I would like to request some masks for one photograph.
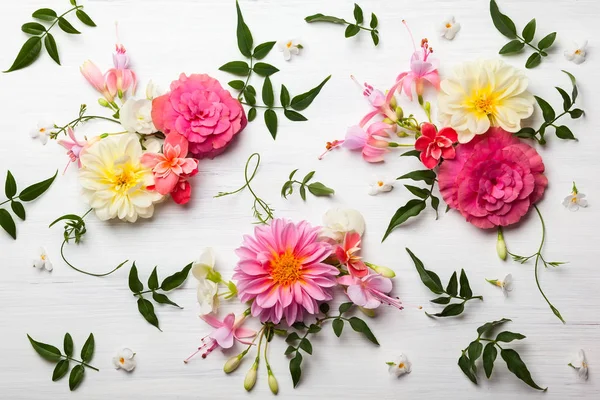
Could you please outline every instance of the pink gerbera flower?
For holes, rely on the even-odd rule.
[[[339,274],[338,269],[323,262],[332,252],[331,245],[318,239],[320,228],[303,221],[297,224],[283,219],[274,219],[270,225],[255,227],[254,236],[246,235],[242,246],[235,251],[240,260],[235,268],[233,279],[237,281],[238,294],[242,302],[252,301],[251,314],[264,322],[279,323],[283,318],[289,325],[303,319],[304,313],[317,314],[319,302],[332,300],[331,288],[336,285],[335,276]]]

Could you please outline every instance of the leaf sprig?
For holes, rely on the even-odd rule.
[[[548,388],[543,388],[536,384],[532,378],[530,373],[517,351],[513,349],[503,347],[505,343],[509,343],[515,340],[521,340],[526,338],[523,334],[507,331],[499,332],[493,340],[489,336],[495,328],[512,320],[503,318],[499,320],[486,323],[477,329],[478,337],[470,343],[468,347],[461,351],[462,353],[458,361],[459,366],[463,372],[473,383],[477,384],[477,368],[475,364],[478,359],[482,356],[484,372],[487,378],[491,377],[495,361],[497,357],[499,348],[501,357],[505,362],[510,372],[531,387],[545,392]],[[487,342],[484,348],[483,342]]]
[[[495,0],[490,0],[490,13],[493,22],[498,31],[508,38],[512,40],[502,47],[498,54],[504,55],[517,53],[523,50],[526,45],[532,48],[535,52],[531,54],[526,63],[526,68],[530,69],[538,66],[541,62],[543,57],[548,56],[547,50],[552,46],[556,38],[556,31],[547,35],[538,42],[537,46],[532,44],[535,36],[536,28],[536,21],[534,17],[525,27],[519,36],[514,23],[507,15],[501,13]]]
[[[296,169],[290,173],[288,181],[285,182],[281,190],[281,194],[283,198],[287,199],[287,197],[293,193],[293,184],[300,184],[299,192],[301,197],[305,202],[306,198],[306,192],[307,190],[316,197],[334,195],[335,191],[320,182],[315,182],[309,183],[315,174],[315,170],[310,172],[300,181],[293,179],[298,169]]]
[[[572,119],[577,119],[585,114],[583,110],[578,108],[574,108],[576,100],[578,96],[578,91],[576,79],[571,73],[564,70],[563,71],[569,78],[572,84],[571,94],[569,95],[566,90],[559,87],[555,87],[563,99],[563,112],[558,114],[547,101],[537,96],[534,96],[541,110],[544,121],[540,127],[536,130],[529,127],[523,128],[514,135],[522,138],[533,139],[537,140],[539,144],[544,145],[546,142],[545,135],[547,128],[551,127],[555,128],[555,133],[558,138],[566,140],[577,140],[573,133],[567,126],[563,125],[557,126],[555,122],[568,113]]]
[[[458,278],[455,270],[452,275],[445,289],[442,285],[439,277],[435,272],[425,269],[424,265],[420,259],[416,257],[410,249],[405,248],[414,263],[421,280],[426,287],[435,294],[439,295],[443,294],[445,295],[430,301],[436,304],[447,305],[441,312],[433,314],[425,313],[431,317],[447,317],[461,315],[464,311],[465,302],[476,299],[483,300],[483,296],[474,296],[464,269],[461,269],[460,278]],[[459,303],[450,303],[454,299],[459,300]]]
[[[239,4],[236,0],[237,20],[237,27],[236,31],[238,47],[242,55],[250,61],[231,61],[218,68],[222,71],[245,78],[245,80],[235,80],[228,82],[229,86],[238,91],[238,100],[243,104],[249,107],[247,120],[251,122],[257,117],[257,108],[264,109],[264,121],[272,137],[276,139],[278,128],[278,118],[275,109],[283,110],[285,117],[292,121],[307,121],[306,117],[299,113],[307,108],[318,95],[331,76],[324,79],[319,85],[304,93],[297,95],[292,98],[289,91],[285,85],[281,84],[280,101],[280,106],[275,106],[275,96],[271,76],[280,70],[273,65],[263,62],[255,62],[266,57],[275,45],[275,41],[265,42],[254,47],[254,41],[249,28],[244,20]],[[249,83],[253,73],[264,78],[261,94],[263,105],[257,103],[257,90]]]
[[[87,109],[87,104],[81,104],[78,113],[78,117],[74,119],[66,124],[61,126],[55,125],[54,130],[50,133],[49,138],[52,139],[57,139],[61,133],[66,135],[68,128],[75,129],[76,125],[82,124],[91,120],[98,119],[116,123],[119,124],[121,122],[115,119],[102,116],[92,115],[86,115]]]
[[[130,290],[132,291],[134,296],[138,298],[137,303],[139,312],[147,321],[161,331],[158,319],[155,313],[153,304],[142,295],[152,293],[152,298],[156,303],[171,305],[183,309],[179,305],[170,300],[164,293],[159,293],[158,290],[165,292],[173,290],[179,287],[185,282],[192,267],[192,263],[185,266],[182,270],[171,275],[166,278],[159,284],[157,272],[157,267],[154,268],[148,280],[148,290],[145,290],[143,283],[139,280],[137,268],[134,262],[130,270],[128,282]]]
[[[29,341],[34,349],[40,356],[49,361],[56,363],[52,377],[52,381],[58,381],[66,375],[69,370],[71,361],[76,364],[71,371],[69,378],[69,387],[72,392],[79,386],[83,379],[85,374],[85,367],[98,371],[100,370],[88,364],[93,357],[95,345],[95,339],[91,332],[81,350],[80,356],[81,360],[73,359],[74,345],[72,337],[68,332],[64,337],[63,346],[64,354],[56,347],[48,344],[36,341],[27,335]]]
[[[352,317],[348,318],[344,316],[355,304],[348,302],[340,305],[338,311],[338,315],[329,316],[330,306],[326,303],[320,304],[320,311],[325,317],[315,319],[315,323],[308,325],[302,322],[297,322],[291,326],[299,332],[304,332],[302,337],[296,332],[289,333],[286,339],[287,347],[285,354],[291,357],[289,364],[290,373],[292,377],[294,387],[296,387],[300,381],[302,374],[302,365],[303,357],[300,350],[311,356],[313,352],[312,344],[308,338],[309,334],[315,334],[321,331],[323,323],[327,321],[332,321],[332,327],[335,334],[338,338],[342,334],[344,323],[347,322],[355,332],[361,333],[370,341],[379,347],[379,343],[368,326],[365,321],[357,317]]]
[[[60,58],[56,41],[50,31],[56,24],[63,31],[69,34],[81,34],[66,18],[67,14],[75,11],[75,16],[84,24],[90,27],[97,26],[87,13],[83,11],[83,6],[77,4],[76,0],[69,0],[73,7],[60,15],[54,10],[47,8],[41,8],[32,13],[32,17],[39,21],[51,24],[47,27],[38,22],[29,22],[22,25],[21,30],[25,33],[31,36],[22,47],[19,52],[11,67],[3,72],[9,72],[21,69],[31,65],[38,58],[42,48],[42,42],[49,56],[60,66]]]
[[[363,26],[364,20],[364,16],[362,8],[357,4],[355,2],[353,14],[355,21],[354,23],[349,22],[342,18],[325,15],[320,13],[305,17],[306,23],[320,22],[324,22],[336,24],[347,25],[345,32],[345,37],[348,38],[355,36],[362,30],[370,32],[372,40],[376,47],[380,41],[378,28],[378,17],[372,12],[369,27]]]
[[[30,202],[36,199],[48,190],[56,178],[58,171],[52,177],[40,182],[34,184],[25,188],[17,196],[18,186],[13,174],[8,170],[5,183],[5,195],[8,199],[0,203],[0,207],[10,202],[12,212],[22,221],[26,221],[26,212],[22,202]],[[0,208],[0,225],[15,241],[17,238],[17,233],[15,221],[12,215],[5,208]]]

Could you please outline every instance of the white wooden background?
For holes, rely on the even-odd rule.
[[[495,252],[495,234],[474,229],[453,211],[436,221],[431,210],[392,234],[384,244],[379,242],[392,214],[410,195],[400,186],[390,193],[375,197],[367,196],[368,183],[374,175],[394,176],[419,167],[417,160],[390,156],[384,165],[368,165],[356,154],[338,150],[318,162],[325,141],[341,137],[369,108],[349,78],[350,73],[385,90],[399,72],[407,69],[412,47],[401,20],[409,21],[417,39],[427,36],[441,61],[442,76],[461,61],[494,56],[506,40],[494,29],[485,0],[361,1],[365,13],[375,12],[380,19],[381,45],[374,49],[367,34],[344,40],[342,26],[306,24],[303,17],[318,12],[352,18],[352,0],[240,0],[244,15],[257,43],[297,36],[306,49],[287,64],[276,50],[265,59],[282,70],[272,78],[277,86],[284,82],[293,93],[305,91],[330,74],[334,76],[307,112],[308,123],[291,123],[280,118],[279,138],[273,142],[260,119],[250,125],[226,154],[212,161],[201,161],[191,203],[184,209],[170,202],[157,207],[154,218],[134,225],[88,218],[85,245],[66,249],[77,266],[100,273],[125,259],[136,260],[143,280],[157,264],[163,278],[197,257],[206,245],[216,248],[220,272],[230,277],[242,235],[253,230],[250,193],[214,200],[214,194],[241,186],[245,160],[253,152],[260,152],[264,160],[253,186],[276,210],[276,216],[319,223],[323,213],[333,205],[358,208],[367,220],[364,257],[396,270],[395,291],[407,305],[407,310],[383,309],[369,323],[382,345],[376,348],[349,330],[338,340],[327,326],[313,341],[315,355],[304,359],[302,385],[292,390],[283,340],[273,341],[270,358],[284,398],[407,398],[412,399],[599,398],[600,282],[597,226],[600,216],[598,179],[600,138],[598,61],[595,43],[600,5],[596,0],[503,0],[500,7],[522,27],[532,17],[538,17],[538,36],[558,30],[557,44],[539,68],[527,72],[533,91],[559,107],[562,102],[553,86],[570,86],[561,69],[572,71],[580,81],[580,106],[587,111],[586,117],[569,123],[581,141],[566,143],[551,136],[542,152],[550,183],[540,207],[548,226],[547,259],[571,262],[557,269],[541,271],[542,286],[568,322],[563,326],[552,314],[535,287],[532,266],[500,261]],[[80,197],[76,170],[69,169],[42,199],[27,205],[28,221],[19,224],[17,242],[0,233],[0,397],[10,399],[78,398],[82,399],[269,398],[266,375],[261,375],[253,393],[247,394],[241,386],[249,361],[230,377],[222,372],[223,362],[235,352],[218,352],[184,365],[182,360],[195,349],[210,328],[198,319],[194,279],[171,295],[185,310],[157,307],[162,333],[144,321],[127,286],[127,268],[103,279],[83,276],[62,263],[58,252],[63,228],[47,229],[56,216],[88,210]],[[96,95],[78,72],[79,64],[90,58],[104,69],[110,67],[114,41],[114,20],[119,20],[121,36],[141,81],[140,94],[149,78],[165,87],[181,73],[209,73],[225,83],[233,77],[217,70],[221,64],[240,58],[236,44],[234,0],[99,0],[83,3],[99,27],[83,28],[80,38],[56,32],[63,67],[56,66],[45,54],[29,69],[0,76],[2,139],[0,147],[0,175],[10,168],[21,185],[30,184],[63,169],[67,159],[62,148],[51,142],[45,148],[28,137],[28,131],[44,114],[63,124],[75,117],[80,103],[88,103],[92,112],[101,112]],[[462,349],[468,345],[480,323],[503,317],[514,319],[504,327],[528,336],[516,345],[537,383],[550,389],[543,395],[514,378],[499,359],[490,382],[480,373],[480,386],[474,386],[455,365]],[[434,310],[428,302],[433,296],[422,284],[403,247],[409,247],[446,281],[453,270],[466,269],[475,293],[483,295],[486,301],[469,303],[464,317],[441,320],[428,319],[416,306]],[[70,395],[66,378],[57,384],[50,381],[53,366],[35,354],[25,336],[60,345],[66,330],[72,334],[78,349],[91,331],[98,345],[92,362],[101,372],[87,371],[84,383]],[[19,27],[37,7],[68,8],[67,0],[4,1],[0,15],[0,67],[8,68],[25,38]],[[316,178],[337,190],[334,198],[280,199],[279,191],[289,172],[317,170]],[[521,254],[533,253],[539,244],[540,224],[532,215],[517,228],[505,232],[510,249]],[[591,39],[588,60],[580,67],[567,62],[561,54],[571,40]],[[138,368],[131,374],[113,370],[111,358],[124,345],[137,352]],[[573,214],[560,205],[574,179],[592,206]],[[389,377],[385,363],[403,351],[413,363],[413,373],[399,380]],[[567,363],[580,347],[586,351],[590,367],[590,380],[581,383]],[[445,16],[453,14],[464,28],[451,43],[437,37],[436,29]],[[46,246],[56,268],[51,274],[31,268],[37,246]],[[507,299],[483,278],[502,278],[510,271],[516,280],[516,288]],[[90,123],[78,132],[93,134],[113,127]],[[527,54],[504,59],[523,68]],[[244,309],[238,304],[222,308],[237,311]],[[537,112],[533,124],[541,122]]]

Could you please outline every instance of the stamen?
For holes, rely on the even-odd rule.
[[[414,51],[416,51],[416,48],[414,38],[410,29],[406,21],[404,20],[402,20],[402,22],[405,26],[408,32],[412,42]]]
[[[323,158],[327,153],[341,145],[344,141],[345,140],[334,140],[334,141],[326,143],[326,151],[317,158],[320,160],[324,159]]]

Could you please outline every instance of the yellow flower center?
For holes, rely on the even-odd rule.
[[[487,115],[491,114],[493,109],[494,104],[492,100],[492,99],[486,97],[482,97],[475,100],[475,107],[478,111]]]
[[[125,360],[122,356],[119,360],[120,364],[124,364]]]
[[[47,130],[44,128],[40,128],[39,131],[41,133],[43,133]]]
[[[44,254],[43,254],[40,256],[41,260],[45,261],[47,258],[48,257]]]
[[[572,203],[577,203],[577,198],[574,194],[571,200]]]
[[[106,171],[106,176],[108,181],[111,185],[113,191],[125,195],[131,190],[141,186],[143,181],[144,171],[141,166],[135,164],[128,160],[122,163],[115,163],[113,169]]]
[[[575,52],[576,55],[581,55],[582,52],[581,49],[577,49]]]
[[[286,46],[287,48],[291,48],[293,44],[293,43],[294,42],[291,41],[287,42]]]
[[[452,26],[452,24],[448,23],[444,26],[448,29],[450,29]]]
[[[296,282],[301,278],[301,260],[294,255],[291,250],[287,250],[284,254],[275,254],[273,258],[270,262],[271,269],[270,273],[273,280],[276,285],[286,286]]]
[[[384,185],[384,182],[382,181],[378,181],[377,184],[380,188],[381,187]]]
[[[403,369],[405,366],[405,364],[401,362],[401,363],[398,364],[398,368],[401,369]]]

